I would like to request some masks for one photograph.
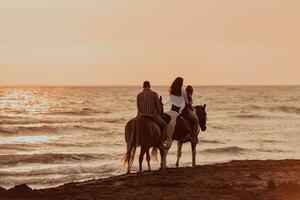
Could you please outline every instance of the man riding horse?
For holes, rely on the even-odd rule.
[[[158,94],[150,89],[152,87],[151,86],[149,81],[145,81],[143,84],[143,91],[140,92],[137,96],[137,105],[138,113],[137,117],[147,117],[153,120],[161,129],[165,128],[167,124],[166,123],[159,115],[161,112],[161,106],[159,100]]]
[[[143,84],[143,91],[137,95],[137,103],[138,113],[137,117],[132,119],[126,124],[125,129],[125,140],[127,144],[127,150],[126,154],[124,158],[124,164],[127,165],[127,173],[131,173],[130,172],[133,162],[135,155],[136,148],[140,146],[141,150],[139,158],[139,168],[142,172],[142,163],[145,152],[148,165],[148,169],[151,170],[150,163],[150,156],[149,151],[152,147],[152,155],[156,156],[158,150],[160,151],[161,159],[164,159],[163,152],[164,154],[163,142],[165,138],[162,130],[167,126],[166,122],[159,116],[163,113],[163,105],[160,98],[158,98],[158,94],[150,89],[151,86],[149,81],[145,81]]]

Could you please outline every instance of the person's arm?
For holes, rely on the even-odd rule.
[[[138,114],[139,114],[141,109],[140,108],[140,100],[138,95],[137,97],[137,106]]]
[[[158,95],[156,92],[154,96],[155,109],[157,114],[161,113],[160,112],[160,102],[158,96]]]

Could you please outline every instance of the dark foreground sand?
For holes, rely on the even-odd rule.
[[[279,199],[294,200],[300,200],[300,169],[300,160],[283,160],[277,161],[268,160],[264,161],[234,161],[222,164],[208,165],[198,166],[194,168],[187,167],[187,168],[170,169],[127,175],[122,175],[104,179],[94,180],[78,183],[70,183],[59,187],[40,190],[32,190],[25,185],[18,186],[9,190],[0,189],[0,199],[75,199],[79,200],[88,199],[108,199],[112,200],[117,199],[167,199],[199,199],[203,200],[207,199],[211,200],[216,199],[230,199],[255,200],[266,199],[275,200]]]

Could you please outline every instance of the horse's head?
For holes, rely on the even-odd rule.
[[[162,102],[162,96],[160,96],[159,101],[159,113],[157,114],[162,115],[164,112],[164,104]]]
[[[202,131],[205,131],[207,127],[206,128],[207,114],[205,108],[206,110],[206,105],[205,103],[202,107],[202,105],[198,105],[194,107],[196,111],[196,115],[197,115],[200,127]]]

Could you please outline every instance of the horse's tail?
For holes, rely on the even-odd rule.
[[[158,161],[157,154],[158,147],[153,147],[152,150],[151,154],[151,158],[154,158],[155,161]]]
[[[131,132],[129,141],[127,143],[127,151],[123,159],[124,163],[123,162],[124,166],[131,166],[133,163],[135,155],[137,143],[138,143],[138,137],[136,125],[136,120],[134,120],[133,123],[133,127]]]

